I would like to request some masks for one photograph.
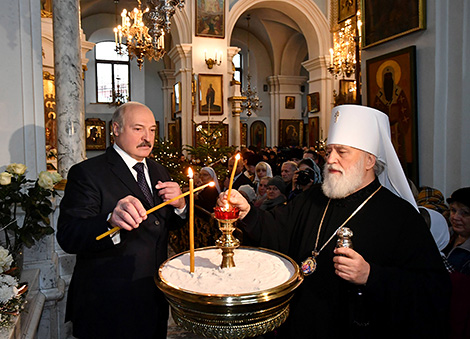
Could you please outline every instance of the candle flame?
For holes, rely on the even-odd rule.
[[[236,160],[240,160],[240,156],[241,157],[239,152],[235,157]]]
[[[192,179],[193,177],[193,172],[191,168],[189,166],[188,171],[188,177]]]
[[[227,202],[224,207],[225,211],[228,211],[230,208],[229,204]]]
[[[215,185],[215,182],[209,182],[209,186],[212,187],[216,186]]]

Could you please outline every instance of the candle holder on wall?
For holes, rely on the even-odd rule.
[[[221,237],[217,239],[215,244],[217,248],[222,249],[222,262],[220,266],[222,268],[228,268],[235,267],[234,254],[234,250],[240,246],[240,241],[232,235],[236,228],[234,226],[239,217],[239,209],[235,207],[227,207],[223,208],[218,206],[214,208],[215,213],[215,217],[218,221],[219,229],[222,233]]]

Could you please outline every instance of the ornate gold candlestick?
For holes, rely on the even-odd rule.
[[[240,241],[232,235],[235,228],[234,224],[238,220],[239,216],[239,208],[225,208],[217,207],[214,209],[215,213],[215,217],[218,221],[220,230],[222,234],[220,238],[216,240],[216,247],[222,249],[222,262],[220,266],[222,268],[226,268],[235,267],[234,256],[234,250],[240,246]]]

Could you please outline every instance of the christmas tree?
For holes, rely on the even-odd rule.
[[[210,125],[212,129],[205,129],[202,125],[198,125],[197,130],[199,136],[195,146],[187,145],[183,146],[183,150],[187,152],[188,158],[184,157],[182,150],[177,148],[172,141],[168,140],[162,139],[155,143],[152,153],[155,160],[160,163],[165,165],[169,172],[172,178],[182,186],[186,186],[188,181],[188,167],[190,166],[195,173],[198,173],[202,167],[212,167],[215,171],[220,182],[223,182],[227,174],[227,162],[229,157],[236,151],[236,147],[232,146],[220,146],[220,139],[224,125],[221,121],[218,125]]]

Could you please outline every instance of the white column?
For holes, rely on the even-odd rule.
[[[162,134],[168,139],[168,123],[171,122],[171,109],[172,105],[171,100],[171,94],[176,77],[174,76],[175,70],[165,69],[158,72],[159,75],[162,81],[163,103],[164,121],[162,126],[164,130]]]
[[[192,44],[178,44],[168,54],[175,65],[175,80],[181,82],[181,137],[182,145],[188,145],[192,144],[192,131],[193,127],[192,123],[193,117],[193,113],[191,99],[192,71]]]
[[[322,137],[325,138],[327,133],[330,120],[331,111],[334,105],[333,95],[333,79],[327,70],[327,56],[321,56],[306,61],[301,64],[309,73],[308,85],[308,93],[320,92],[320,111],[311,115],[320,117],[320,131],[324,131]]]
[[[270,86],[271,109],[272,113],[271,118],[271,145],[279,145],[279,119],[302,119],[301,105],[302,93],[300,89],[301,85],[304,84],[307,78],[303,76],[291,76],[275,75],[267,78],[268,83]],[[285,96],[295,96],[295,109],[285,109]]]
[[[231,117],[229,114],[229,132],[229,145],[237,146],[240,150],[241,144],[240,115],[242,110],[240,105],[243,99],[240,93],[240,84],[237,84],[232,81],[228,82],[229,86],[229,95],[228,99],[231,104],[229,106],[232,112]],[[232,64],[232,60],[235,55],[241,50],[239,47],[232,46],[227,48],[227,64],[226,62],[227,75],[232,79],[234,72]]]
[[[72,165],[85,159],[84,111],[80,36],[79,17],[79,0],[62,0],[53,2],[54,53],[54,58],[56,93],[56,106],[58,129],[58,161],[59,171],[63,177],[67,176],[69,170]]]

